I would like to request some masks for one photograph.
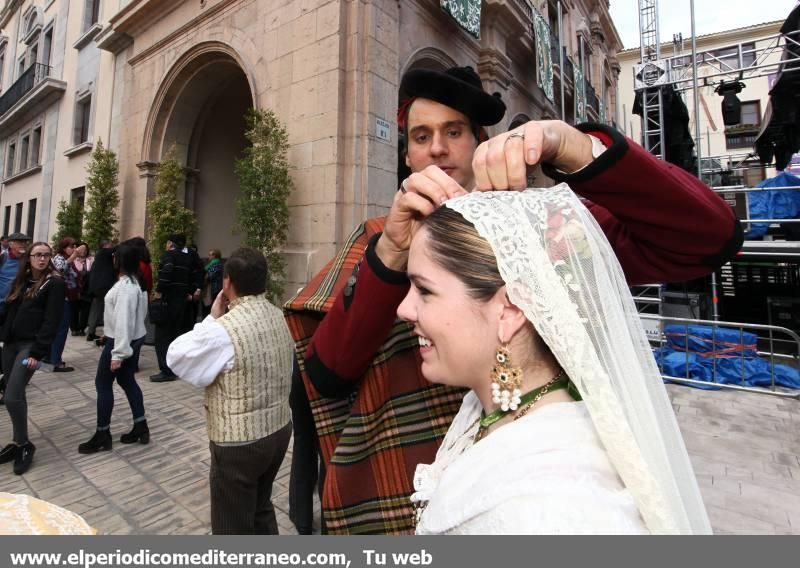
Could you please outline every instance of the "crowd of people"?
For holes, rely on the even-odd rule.
[[[105,239],[99,242],[95,253],[91,254],[89,244],[70,237],[61,238],[53,248],[46,242],[32,242],[28,235],[17,232],[1,239],[0,266],[0,340],[3,344],[0,386],[0,403],[6,406],[13,429],[13,440],[0,451],[0,463],[14,462],[13,471],[20,476],[32,466],[35,447],[28,438],[26,387],[37,370],[62,373],[75,371],[62,358],[68,334],[84,337],[102,348],[97,365],[95,384],[97,395],[97,430],[90,440],[77,446],[80,453],[92,453],[113,448],[110,425],[114,399],[112,387],[115,379],[125,393],[133,416],[133,429],[119,438],[122,443],[150,443],[141,389],[136,381],[140,351],[145,341],[148,310],[154,283],[151,256],[144,238],[136,237],[118,244]],[[185,247],[183,235],[171,235],[161,259],[156,297],[166,292],[171,302],[174,290],[221,289],[220,251],[211,251],[217,262],[206,272],[195,249]],[[198,313],[204,311],[191,297],[172,306],[175,324],[155,325],[156,336],[175,337],[192,329]],[[175,270],[175,262],[188,268],[183,273]],[[158,383],[164,378],[155,374],[151,379]],[[98,328],[103,328],[103,336],[97,334]]]
[[[59,373],[72,370],[61,358],[69,330],[103,346],[96,373],[97,430],[77,451],[84,453],[112,450],[113,380],[123,388],[132,412],[132,429],[120,438],[121,443],[150,442],[143,397],[135,376],[150,314],[159,369],[149,380],[162,383],[180,378],[204,390],[209,443],[211,520],[214,534],[276,534],[278,530],[270,492],[294,430],[289,513],[301,535],[313,532],[312,495],[318,489],[322,507],[321,530],[328,534],[625,533],[701,534],[710,532],[709,522],[672,410],[628,290],[630,284],[697,279],[729,260],[742,244],[742,230],[729,206],[698,179],[657,159],[607,125],[534,121],[489,139],[485,129],[500,122],[507,111],[501,99],[486,92],[472,68],[456,67],[443,71],[415,69],[402,76],[398,122],[411,175],[402,182],[387,216],[368,220],[356,228],[341,251],[280,310],[264,297],[269,267],[261,251],[241,247],[223,261],[219,250],[210,250],[206,265],[180,234],[171,235],[160,259],[155,287],[145,240],[100,244],[93,258],[87,245],[65,237],[55,249],[17,233],[10,235],[0,263],[5,401],[13,426],[13,440],[0,454],[20,474],[30,467],[35,448],[27,437],[25,387],[43,360]],[[538,166],[560,185],[546,189],[526,189],[530,168]]]

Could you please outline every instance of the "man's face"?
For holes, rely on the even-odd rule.
[[[0,241],[0,246],[4,247],[2,248],[6,248],[9,246],[9,242],[8,239],[3,239],[1,240]]]
[[[408,112],[408,138],[406,158],[406,165],[415,173],[430,165],[436,165],[467,190],[471,190],[474,183],[472,164],[473,155],[478,143],[471,130],[469,119],[463,114],[452,108],[431,100],[422,98],[414,101]]]
[[[13,250],[15,255],[19,257],[23,256],[25,253],[27,245],[26,241],[12,240],[8,241],[10,250]]]

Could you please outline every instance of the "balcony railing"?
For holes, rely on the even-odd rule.
[[[596,116],[599,117],[600,113],[600,103],[599,99],[596,94],[596,93],[589,80],[585,79],[585,86],[587,101],[587,107],[593,110]]]
[[[564,55],[564,67],[563,74],[569,83],[574,83],[574,65],[572,61],[569,57],[566,52],[566,47],[563,47]]]
[[[11,108],[37,85],[50,76],[51,71],[51,67],[47,65],[39,63],[34,63],[26,70],[22,74],[0,98],[0,116],[4,115]]]

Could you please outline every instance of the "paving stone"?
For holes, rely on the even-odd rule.
[[[138,379],[142,389],[151,433],[151,444],[119,445],[119,435],[130,430],[130,414],[122,391],[115,386],[117,408],[111,424],[115,442],[113,451],[87,455],[77,454],[77,446],[95,432],[96,418],[95,368],[100,351],[80,338],[69,337],[65,357],[78,371],[63,375],[36,375],[28,390],[30,433],[38,451],[33,466],[25,476],[13,476],[10,465],[0,472],[0,491],[33,494],[80,514],[102,534],[183,534],[206,535],[211,532],[208,475],[210,462],[203,404],[203,391],[181,381],[162,384],[151,383],[146,378],[157,370],[152,346],[143,348]],[[800,401],[726,391],[704,391],[670,384],[668,391],[716,534],[800,534]],[[273,501],[281,534],[297,534],[287,515],[291,445],[273,488]],[[9,437],[6,417],[0,416],[0,437]],[[319,531],[319,504],[315,497],[315,529]]]

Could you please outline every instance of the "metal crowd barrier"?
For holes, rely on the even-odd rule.
[[[659,366],[663,379],[677,383],[757,393],[786,398],[800,399],[800,390],[778,390],[775,381],[775,359],[785,359],[796,366],[800,357],[800,336],[791,329],[779,326],[670,317],[651,314],[639,314],[646,328],[652,329],[655,323],[661,330],[656,338],[653,333],[648,333],[648,339],[660,347],[666,344],[666,337],[663,332],[664,324],[684,324],[686,328],[686,377],[677,377],[663,374],[663,366]],[[745,360],[744,349],[740,349],[741,384],[727,384],[717,382],[717,356],[713,357],[713,373],[711,382],[698,380],[689,378],[688,325],[704,325],[712,328],[713,353],[717,351],[716,338],[716,328],[739,330],[740,344],[743,344],[744,329],[756,333],[760,341],[768,341],[769,351],[756,351],[759,356],[768,357],[770,362],[771,384],[770,388],[747,386],[745,379]],[[791,345],[790,353],[779,353],[774,350],[776,341]],[[790,339],[779,339],[783,335]]]

